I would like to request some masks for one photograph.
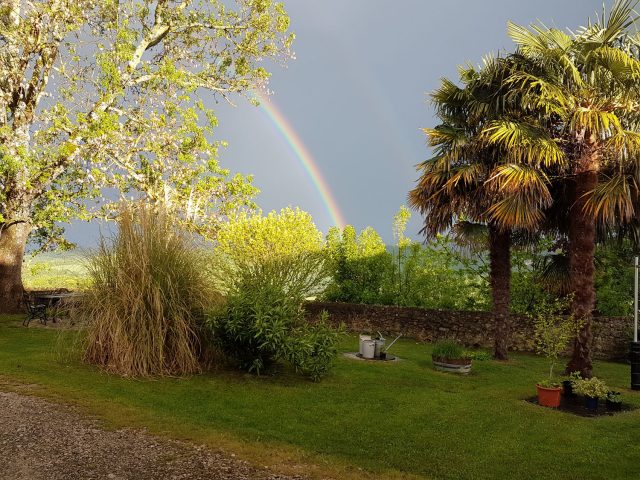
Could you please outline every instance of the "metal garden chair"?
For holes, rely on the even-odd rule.
[[[48,320],[47,311],[47,305],[43,304],[36,303],[32,297],[26,292],[23,296],[23,302],[26,308],[27,313],[27,317],[23,320],[23,326],[27,327],[32,320],[38,320],[44,325],[46,325]]]

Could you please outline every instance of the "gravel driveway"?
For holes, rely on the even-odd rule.
[[[181,442],[155,437],[140,431],[132,430],[104,430],[96,421],[88,419],[73,408],[49,402],[39,398],[0,391],[0,478],[8,480],[43,480],[106,479],[110,480],[189,479],[243,480],[248,479],[291,480],[304,478],[275,475],[256,468],[227,454],[216,452],[204,447],[198,447]]]

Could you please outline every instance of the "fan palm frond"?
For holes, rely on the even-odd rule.
[[[548,166],[565,164],[565,153],[549,134],[546,130],[534,125],[524,122],[505,119],[501,119],[489,123],[483,131],[483,135],[488,143],[499,146],[506,151],[511,159],[518,161],[523,161],[533,165],[543,165]]]
[[[632,26],[637,22],[638,18],[635,9],[638,4],[638,0],[616,0],[608,15],[607,14],[604,4],[601,15],[592,24],[591,20],[588,25],[578,29],[578,37],[584,43],[598,46],[609,44],[624,34]]]
[[[489,240],[488,226],[484,223],[478,223],[465,220],[459,220],[452,226],[453,240],[456,245],[461,248],[467,249],[472,252],[477,252],[486,251]]]
[[[637,212],[632,199],[637,198],[638,186],[633,178],[625,174],[617,174],[608,179],[600,182],[595,189],[585,195],[587,199],[584,208],[587,213],[606,225],[613,226],[620,223],[625,223],[631,221]]]
[[[569,257],[563,253],[553,253],[542,256],[540,260],[533,265],[537,273],[538,282],[547,290],[557,295],[562,296],[569,294],[571,290],[571,282],[569,264]]]
[[[612,111],[602,110],[595,106],[583,106],[575,109],[568,123],[569,130],[573,132],[587,132],[596,134],[602,138],[608,138],[616,132],[621,130],[621,125],[618,116]]]

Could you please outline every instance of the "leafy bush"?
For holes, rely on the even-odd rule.
[[[336,346],[343,329],[337,329],[328,324],[326,312],[322,312],[319,322],[313,324],[305,322],[300,324],[292,333],[293,341],[285,351],[286,359],[298,372],[311,378],[316,381],[327,372],[332,365],[337,353]]]
[[[612,391],[608,391],[606,395],[606,400],[610,402],[610,403],[614,403],[619,404],[617,403],[622,403],[622,396],[620,392]]]
[[[332,280],[325,293],[325,299],[332,301],[339,301],[359,303],[390,303],[394,300],[392,292],[384,291],[385,283],[391,275],[393,267],[391,254],[387,252],[386,246],[375,230],[369,227],[365,229],[357,235],[355,229],[349,225],[341,231],[336,227],[331,228],[327,235],[327,248],[332,270]]]
[[[250,372],[260,373],[278,361],[286,361],[299,372],[316,380],[328,371],[337,353],[338,332],[330,327],[325,320],[310,325],[305,318],[303,304],[305,298],[321,290],[326,282],[325,260],[321,234],[314,226],[309,215],[298,210],[285,209],[279,214],[272,213],[267,217],[241,217],[224,227],[219,236],[219,245],[216,252],[219,259],[217,276],[218,282],[227,294],[227,301],[223,308],[211,316],[210,326],[215,340],[221,349],[238,363],[239,367]]]
[[[391,254],[378,234],[371,227],[364,229],[358,236],[352,226],[346,226],[342,232],[336,226],[327,233],[327,246],[332,272],[332,279],[324,295],[325,300],[372,304],[390,304],[438,309],[487,310],[490,304],[485,259],[481,256],[466,256],[456,251],[449,236],[440,236],[423,246],[403,236],[402,231],[396,232],[397,244]],[[396,231],[399,223],[396,219]]]
[[[596,273],[595,277],[596,297],[597,302],[596,307],[598,314],[609,316],[625,316],[633,314],[633,259],[635,254],[632,243],[628,241],[610,241],[609,243],[599,246],[596,251]]]
[[[251,277],[247,278],[245,274],[256,269],[256,275],[262,275],[262,280],[270,282],[297,299],[319,294],[326,287],[328,275],[322,234],[316,227],[310,215],[298,209],[285,208],[279,213],[272,212],[265,216],[244,214],[233,219],[222,226],[217,236],[217,246],[215,250],[215,265],[214,273],[217,286],[223,292],[237,291],[243,282],[252,281]]]
[[[572,382],[574,391],[579,394],[589,397],[594,398],[605,398],[609,390],[606,383],[596,377],[593,377],[589,379],[580,379]]]
[[[108,371],[125,376],[176,375],[189,374],[200,371],[198,356],[199,352],[198,323],[217,297],[210,283],[206,269],[207,261],[203,249],[197,247],[191,238],[173,228],[171,218],[148,207],[123,207],[118,222],[118,231],[112,239],[102,239],[97,254],[89,261],[89,275],[92,282],[82,302],[80,313],[89,323],[85,360]]]
[[[238,365],[241,369],[259,374],[270,367],[275,361],[285,361],[292,365],[297,371],[316,380],[328,371],[337,353],[338,331],[334,330],[324,321],[310,325],[305,318],[302,299],[291,295],[281,282],[282,278],[279,274],[279,268],[266,263],[253,268],[241,274],[241,278],[236,287],[229,292],[227,302],[222,311],[212,316],[210,324],[214,334],[214,339],[224,352],[237,361]]]
[[[487,310],[490,306],[489,285],[487,281],[487,265],[484,252],[469,254],[459,249],[448,235],[441,235],[423,245],[414,242],[398,249],[396,271],[400,271],[401,287],[397,301],[398,305],[437,309],[475,310],[480,311]],[[390,284],[398,283],[391,280]]]
[[[432,350],[432,356],[436,358],[458,359],[467,358],[468,357],[463,347],[456,342],[452,340],[447,340],[441,341],[435,343]]]

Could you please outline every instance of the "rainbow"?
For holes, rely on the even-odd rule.
[[[275,127],[282,135],[295,156],[303,167],[308,176],[318,192],[333,224],[343,229],[346,224],[344,217],[330,189],[329,185],[320,170],[316,162],[293,127],[267,95],[260,92],[256,92],[256,97],[259,101],[262,110],[272,122]]]

